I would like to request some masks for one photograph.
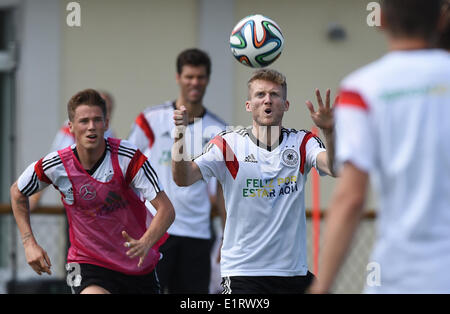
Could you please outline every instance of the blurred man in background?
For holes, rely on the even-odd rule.
[[[211,62],[209,56],[204,52],[198,49],[187,49],[178,55],[176,63],[176,81],[179,87],[178,98],[174,101],[168,101],[160,105],[145,109],[136,119],[129,137],[129,141],[136,145],[149,159],[156,170],[168,196],[173,203],[177,215],[175,221],[167,232],[171,235],[166,243],[161,247],[163,258],[159,264],[157,270],[163,292],[172,293],[200,293],[205,294],[209,292],[209,288],[211,268],[211,204],[208,190],[215,194],[212,199],[218,200],[215,204],[220,216],[225,219],[224,206],[221,186],[216,182],[212,182],[213,188],[207,186],[206,182],[201,182],[189,187],[178,187],[173,180],[171,166],[171,150],[174,139],[174,126],[173,119],[174,111],[182,106],[186,106],[189,117],[187,150],[192,157],[200,155],[205,145],[218,133],[225,129],[225,122],[206,109],[203,103],[203,98],[208,85],[211,71]]]

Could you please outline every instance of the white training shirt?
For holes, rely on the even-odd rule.
[[[69,179],[61,159],[57,152],[52,152],[43,158],[42,165],[45,174],[55,187],[60,191],[65,202],[69,204],[73,204],[73,196],[72,185]],[[131,186],[138,195],[150,201],[154,199],[159,191],[162,191],[157,175],[147,160],[138,171],[131,183]],[[35,166],[37,162],[32,162],[21,175],[18,180],[18,188],[25,196],[29,196],[47,187],[49,184],[38,179],[38,174],[36,173]],[[107,182],[111,180],[114,174],[109,145],[107,142],[106,154],[94,172],[91,176],[95,179],[101,182]],[[118,150],[118,161],[123,174],[126,174],[130,161],[136,152],[136,147],[127,141],[122,140]],[[71,148],[75,150],[76,144],[72,144]]]
[[[207,239],[211,238],[210,217],[211,205],[208,192],[208,185],[203,181],[199,181],[188,187],[178,187],[173,180],[171,164],[171,152],[174,141],[174,132],[175,126],[173,121],[174,103],[169,101],[157,106],[148,108],[137,117],[128,140],[136,145],[149,159],[158,174],[166,193],[173,204],[176,214],[175,220],[168,230],[170,235]],[[225,123],[207,110],[202,117],[189,124],[186,130],[186,153],[193,158],[202,154],[204,146],[216,135],[225,129]]]
[[[221,254],[221,276],[293,276],[306,275],[308,268],[307,262],[306,229],[304,190],[307,174],[316,164],[316,158],[319,153],[325,151],[323,143],[309,132],[302,131],[282,129],[282,139],[277,147],[261,147],[249,129],[241,129],[223,133],[209,144],[205,153],[194,160],[199,167],[205,181],[215,176],[222,185],[227,212],[227,217]],[[224,146],[222,139],[227,142]]]
[[[378,215],[376,244],[370,262],[378,263],[380,271],[380,285],[366,286],[366,292],[393,293],[450,293],[450,274],[448,270],[450,263],[450,56],[448,52],[437,50],[399,51],[391,52],[372,64],[366,66],[347,77],[342,83],[339,102],[336,108],[337,162],[341,164],[347,160],[363,171],[370,173],[380,198],[380,209]]]

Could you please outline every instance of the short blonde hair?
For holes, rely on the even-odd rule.
[[[249,93],[248,94],[248,98],[250,98],[250,88],[252,83],[256,80],[260,80],[269,81],[279,85],[282,87],[283,95],[283,99],[286,100],[287,98],[287,86],[286,77],[281,73],[275,70],[271,69],[259,69],[254,72],[248,81],[247,85]]]

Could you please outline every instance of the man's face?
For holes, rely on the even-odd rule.
[[[176,81],[180,88],[181,97],[188,103],[197,104],[201,104],[204,95],[208,84],[209,80],[205,66],[200,66],[184,65],[180,74],[176,73]]]
[[[255,80],[250,85],[249,94],[249,98],[246,102],[246,109],[248,112],[252,112],[253,121],[258,125],[263,126],[281,126],[283,116],[285,111],[287,111],[289,107],[289,102],[284,99],[283,91],[281,85],[276,83],[264,80]]]
[[[74,135],[77,146],[83,147],[84,149],[91,150],[99,148],[104,140],[104,133],[108,127],[108,121],[104,118],[102,110],[99,106],[80,105],[76,108],[73,122],[69,121],[70,132]]]

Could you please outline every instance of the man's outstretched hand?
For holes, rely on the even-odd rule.
[[[310,100],[306,101],[306,105],[310,111],[311,117],[315,125],[324,131],[332,130],[334,126],[334,118],[333,109],[330,103],[330,89],[327,89],[326,92],[325,105],[323,102],[319,89],[316,89],[315,91],[318,104],[318,109],[316,112],[313,104]]]

